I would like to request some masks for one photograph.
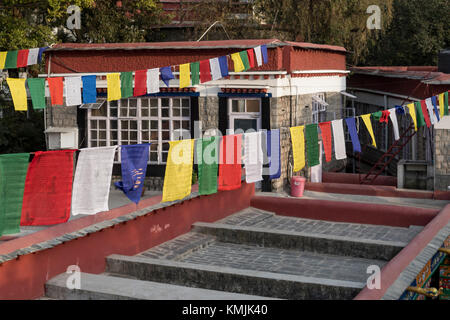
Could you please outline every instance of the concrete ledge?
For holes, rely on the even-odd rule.
[[[408,244],[406,243],[357,239],[349,237],[337,236],[299,232],[271,230],[253,227],[235,226],[223,224],[212,223],[195,223],[193,226],[193,231],[217,237],[219,241],[239,244],[244,243],[268,247],[273,247],[283,249],[295,249],[326,254],[330,254],[380,260],[390,260]]]
[[[325,296],[329,299],[338,300],[352,298],[364,287],[365,283],[315,278],[258,271],[218,267],[157,259],[112,255],[107,258],[107,271],[110,272],[130,275],[141,280],[152,281],[231,292],[286,299],[321,299]]]
[[[360,179],[367,175],[363,174],[339,173],[327,172],[323,172],[322,177],[322,182],[325,183],[353,184],[360,185]],[[397,185],[397,178],[389,176],[378,176],[372,184],[373,185],[387,186],[391,186],[396,187]]]

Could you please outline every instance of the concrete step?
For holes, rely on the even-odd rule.
[[[293,249],[312,252],[369,259],[391,260],[396,255],[408,244],[404,242],[373,240],[368,240],[346,236],[329,235],[320,233],[300,232],[245,226],[239,226],[215,223],[195,223],[192,231],[215,237],[218,241],[237,244],[246,244],[267,247],[285,249]]]
[[[107,271],[117,273],[131,275],[145,281],[154,281],[185,286],[252,295],[286,299],[331,299],[335,300],[346,299],[353,299],[366,284],[362,282],[338,280],[288,274],[234,268],[222,266],[156,259],[139,256],[128,257],[130,256],[112,255],[107,258]]]
[[[68,274],[64,273],[48,281],[46,285],[46,299],[71,300],[262,300],[267,298],[262,297],[211,290],[202,289],[144,281],[115,277],[104,275],[98,275],[86,273],[81,273],[81,289],[68,289],[66,285]]]

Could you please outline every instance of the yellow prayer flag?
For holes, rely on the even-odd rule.
[[[237,72],[241,72],[245,70],[245,68],[243,62],[239,53],[235,53],[230,55],[234,63],[234,71]]]
[[[110,101],[117,100],[121,99],[121,90],[120,73],[109,73],[111,74],[107,74],[107,100]]]
[[[410,103],[412,104],[408,104],[407,107],[409,109],[409,113],[414,123],[415,129],[416,132],[417,130],[417,120],[415,107],[414,103]]]
[[[169,142],[170,146],[167,161],[164,181],[162,202],[166,202],[180,200],[188,196],[191,192],[193,163],[194,139],[189,140],[171,141]]]
[[[367,114],[361,116],[367,129],[368,129],[370,135],[372,139],[372,144],[375,148],[377,147],[371,122],[371,114]]]
[[[290,128],[292,144],[294,164],[294,172],[297,172],[301,170],[305,167],[305,147],[304,130],[304,126],[300,126],[298,127],[294,127]]]
[[[439,94],[439,106],[440,114],[440,118],[441,120],[444,116],[444,111],[445,107],[444,102],[444,94],[442,93],[443,94]]]
[[[25,86],[25,83],[26,79],[7,78],[7,83],[9,87],[12,98],[14,105],[15,110],[18,111],[27,111],[27,94]]]
[[[190,85],[190,63],[186,63],[188,64],[183,64],[179,66],[180,72],[180,83],[179,87],[182,88],[189,87]]]
[[[0,52],[0,69],[3,69],[4,68],[7,54],[7,51],[3,52]]]

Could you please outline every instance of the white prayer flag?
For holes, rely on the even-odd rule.
[[[80,150],[74,180],[72,196],[72,215],[80,215],[78,214],[90,215],[109,210],[108,202],[110,190],[114,157],[117,146],[111,147],[89,148]]]
[[[345,140],[343,125],[343,119],[339,120],[332,121],[332,124],[334,143],[336,160],[342,160],[347,158]]]
[[[244,162],[246,178],[246,183],[252,183],[264,180],[262,176],[263,170],[263,162],[262,139],[262,132],[253,132],[251,133],[246,133],[244,137],[245,148],[244,149],[245,156],[244,157]]]
[[[209,60],[210,64],[210,68],[211,72],[212,80],[217,80],[222,78],[221,70],[220,68],[219,59],[217,58],[213,58]]]
[[[31,65],[37,64],[38,62],[39,48],[32,48],[34,49],[29,49],[29,51],[27,63],[28,66]]]
[[[425,100],[431,123],[433,125],[437,123],[438,123],[436,115],[434,111],[434,109],[431,98],[429,98]]]
[[[64,84],[66,92],[66,106],[72,106],[81,105],[82,103],[81,88],[82,82],[81,77],[65,77]]]
[[[147,92],[148,94],[157,93],[160,91],[159,70],[158,67],[153,69],[148,69],[147,74]]]
[[[400,138],[399,131],[398,122],[396,114],[396,108],[391,108],[393,109],[389,109],[390,114],[390,118],[393,125],[393,128],[395,140],[399,140]]]
[[[261,46],[259,46],[254,48],[257,64],[258,66],[262,66],[263,62],[262,55]]]

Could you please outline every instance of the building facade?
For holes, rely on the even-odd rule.
[[[146,143],[151,142],[147,184],[150,189],[161,189],[169,146],[168,142],[184,132],[198,137],[198,133],[209,135],[215,134],[217,129],[224,134],[240,129],[270,130],[281,129],[281,164],[282,178],[263,184],[263,189],[274,191],[282,190],[291,174],[291,144],[289,127],[343,118],[343,107],[346,97],[341,93],[346,91],[346,50],[341,47],[291,42],[283,42],[276,39],[263,40],[247,40],[113,44],[58,44],[46,52],[46,73],[39,76],[44,77],[97,74],[98,101],[95,106],[84,105],[75,107],[49,105],[46,111],[46,128],[73,128],[78,130],[78,148]],[[245,72],[230,72],[228,77],[179,90],[178,64],[203,60],[229,54],[258,46],[263,44],[268,46],[268,64]],[[128,71],[154,68],[175,65],[175,77],[168,88],[161,80],[160,93],[108,102],[106,98],[106,73]],[[339,169],[346,165],[341,161],[333,161],[325,165],[325,170]],[[120,156],[117,154],[114,175],[120,176]],[[234,70],[230,59],[229,70]]]

